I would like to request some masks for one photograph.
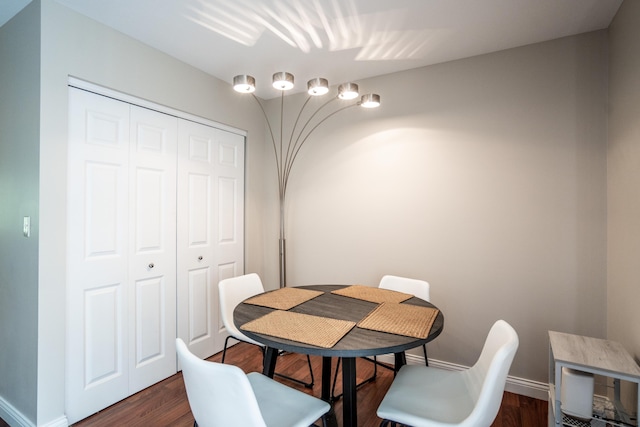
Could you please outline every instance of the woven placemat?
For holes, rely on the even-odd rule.
[[[439,312],[438,309],[407,304],[392,303],[386,302],[381,304],[360,321],[357,326],[361,328],[407,336],[421,339],[425,339],[428,335],[435,320]]]
[[[323,292],[297,288],[293,287],[288,287],[261,294],[244,301],[244,303],[272,308],[282,310],[288,310],[296,306],[312,299],[324,293]]]
[[[324,348],[331,348],[356,325],[355,322],[322,317],[287,311],[275,310],[255,320],[248,322],[241,326],[241,329],[248,331],[272,336],[300,342]]]
[[[335,294],[362,300],[376,303],[391,302],[399,303],[410,299],[413,295],[396,291],[361,285],[353,285],[341,289],[332,291],[333,294]]]

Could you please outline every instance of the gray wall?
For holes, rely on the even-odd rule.
[[[301,152],[291,176],[287,207],[289,283],[293,285],[313,283],[361,283],[376,286],[383,274],[396,274],[430,281],[432,301],[442,309],[446,318],[444,333],[430,345],[430,357],[467,366],[475,362],[491,324],[501,317],[514,325],[522,341],[510,374],[546,383],[548,379],[548,329],[604,337],[606,332],[606,160],[607,32],[601,31],[360,81],[363,92],[376,92],[382,95],[382,107],[374,111],[346,111],[318,130]]]
[[[39,53],[40,29],[39,4],[31,4],[18,16],[0,28],[0,135],[0,353],[0,394],[13,409],[32,421],[36,420],[36,390],[38,259],[39,133],[40,64]],[[31,237],[27,238],[22,235],[23,216],[30,216],[32,224]]]
[[[607,332],[608,338],[621,342],[636,359],[640,360],[640,311],[637,306],[640,301],[640,263],[639,259],[640,249],[640,47],[640,1],[624,1],[610,28],[609,132],[608,137],[608,247]]]

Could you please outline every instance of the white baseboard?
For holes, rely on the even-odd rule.
[[[548,399],[548,384],[536,381],[512,376],[508,376],[505,387],[505,391],[545,401]],[[469,367],[461,365],[429,358],[429,366],[435,367],[446,370],[457,371],[468,369]],[[424,357],[411,354],[406,354],[407,364],[424,365]],[[393,364],[394,360],[393,355],[382,355],[377,358],[383,362]]]
[[[5,421],[12,427],[35,427],[35,425],[19,411],[2,397],[0,395],[0,417]]]
[[[0,418],[1,418],[12,427],[35,427],[37,426],[12,405],[0,396]],[[41,424],[39,427],[69,427],[67,416],[62,416],[45,424]]]
[[[66,416],[62,416],[57,419],[51,421],[47,423],[40,426],[38,427],[67,427],[69,426],[67,417]]]
[[[508,376],[506,383],[505,390],[509,392],[541,400],[548,400],[548,383],[544,383],[527,379],[512,376]]]

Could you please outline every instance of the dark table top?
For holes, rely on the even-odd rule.
[[[286,351],[305,354],[335,357],[359,357],[402,352],[409,349],[417,347],[434,339],[442,332],[444,325],[444,315],[439,311],[427,339],[420,339],[388,333],[362,329],[356,326],[332,348],[323,348],[311,345],[242,330],[242,332],[251,338],[268,346]],[[331,294],[331,291],[345,287],[347,285],[309,285],[301,288],[322,291],[324,294],[291,309],[290,311],[300,313],[357,322],[362,319],[379,304],[338,295]],[[260,317],[274,310],[270,308],[241,303],[234,309],[234,323],[240,328],[243,324]],[[438,308],[428,302],[414,297],[402,303],[421,306]]]

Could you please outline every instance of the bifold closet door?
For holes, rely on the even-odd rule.
[[[178,336],[182,338],[194,354],[204,359],[222,350],[226,334],[220,317],[217,285],[220,280],[243,273],[244,209],[244,136],[187,121],[179,121],[178,206]]]
[[[129,104],[75,90],[70,90],[68,180],[68,273],[66,379],[66,412],[70,424],[127,396],[129,375],[127,326],[129,321],[128,298],[128,246],[129,224],[128,218],[129,130]]]
[[[126,103],[70,87],[68,179],[68,262],[66,407],[68,420],[72,423],[108,406],[176,372],[175,345],[176,209],[176,118],[131,106]]]
[[[176,330],[176,179],[178,118],[131,105],[129,188],[129,219],[130,225],[129,248],[129,298],[128,303],[130,312],[129,329],[129,362],[130,368],[129,393],[133,394],[177,372],[177,364],[175,344]]]

